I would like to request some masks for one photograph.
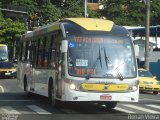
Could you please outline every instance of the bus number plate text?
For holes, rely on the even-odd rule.
[[[112,96],[106,95],[101,95],[100,97],[100,101],[101,100],[107,101],[112,100]]]

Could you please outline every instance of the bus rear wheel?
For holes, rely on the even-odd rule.
[[[116,101],[109,101],[105,103],[106,109],[109,110],[110,110],[116,107],[117,103]]]

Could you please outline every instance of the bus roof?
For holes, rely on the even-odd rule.
[[[87,31],[85,32],[92,32],[90,31],[99,32],[106,32],[111,33],[116,35],[120,35],[122,36],[128,34],[128,32],[125,28],[114,24],[115,23],[109,20],[100,19],[94,18],[67,18],[63,20],[58,21],[60,22],[56,22],[46,25],[45,25],[34,30],[34,31],[23,34],[22,38],[27,38],[25,39],[33,37],[38,36],[49,33],[53,31],[60,30],[61,28],[61,24],[66,23],[68,23],[68,25],[72,25],[71,24],[73,25],[68,27],[70,28],[68,29],[74,29],[71,31],[75,30],[74,31],[75,34],[76,30],[81,30],[83,29]],[[81,27],[77,29],[76,26],[77,26]],[[68,28],[64,28],[67,30]]]
[[[26,38],[27,38],[35,36],[40,35],[51,32],[52,31],[60,29],[60,23],[56,22],[51,24],[45,25],[43,26],[38,28],[33,31],[29,31],[22,36]]]
[[[93,30],[91,31],[111,31],[114,23],[112,21],[100,19],[92,18],[66,18],[65,20],[73,22],[77,24],[87,30],[89,31]]]

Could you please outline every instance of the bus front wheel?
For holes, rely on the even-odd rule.
[[[106,109],[108,110],[112,109],[116,107],[117,103],[116,101],[109,101],[105,103]]]

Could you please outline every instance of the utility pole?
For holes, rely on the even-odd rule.
[[[85,17],[88,17],[87,10],[87,0],[84,0],[85,12]]]
[[[146,33],[145,40],[146,38],[145,43],[145,69],[148,70],[149,70],[149,43],[150,29],[150,0],[146,0]]]

